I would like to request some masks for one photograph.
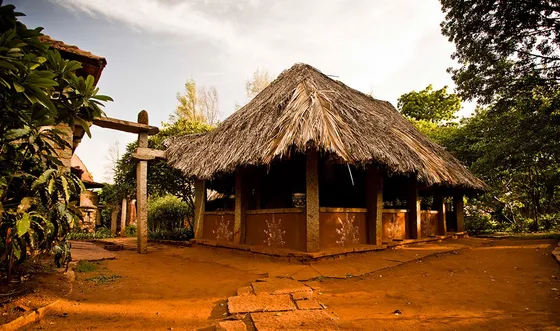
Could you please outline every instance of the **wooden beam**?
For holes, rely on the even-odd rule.
[[[137,249],[138,253],[147,253],[148,234],[147,223],[147,170],[148,164],[146,160],[141,160],[137,162],[137,173],[136,177],[137,183]],[[148,147],[148,131],[143,131],[138,133],[138,148],[143,149]],[[138,123],[148,126],[149,121],[147,112],[144,110],[138,113]]]
[[[122,201],[121,210],[121,223],[120,236],[123,237],[125,236],[126,219],[127,211],[127,199],[123,199]]]
[[[319,187],[318,164],[318,151],[314,148],[309,148],[306,154],[306,252],[315,252],[320,250],[320,224],[319,217],[320,213],[319,208]]]
[[[366,215],[368,230],[368,243],[372,245],[382,245],[382,231],[383,195],[383,179],[379,170],[371,168],[373,169],[368,169],[366,177],[366,197],[367,217]]]
[[[116,235],[117,226],[118,210],[118,205],[117,207],[116,205],[111,208],[111,233],[114,235]]]
[[[164,150],[159,150],[148,148],[143,148],[139,147],[133,155],[134,159],[147,161],[157,159],[166,159],[165,152]]]
[[[445,202],[443,196],[440,194],[438,194],[434,196],[434,203],[436,210],[437,208],[438,216],[438,229],[439,235],[446,235],[447,233],[446,215],[446,211]]]
[[[93,124],[100,127],[112,129],[126,132],[139,134],[140,133],[146,133],[149,135],[156,135],[159,131],[158,127],[148,125],[148,123],[137,123],[118,119],[106,117],[98,118],[93,120]]]
[[[454,196],[453,203],[454,201],[454,207],[456,216],[457,232],[463,232],[465,231],[464,220],[464,202],[462,194],[457,196]]]
[[[234,226],[234,237],[233,239],[236,244],[244,243],[245,239],[245,225],[247,205],[248,199],[246,178],[241,170],[238,170],[235,175],[235,203]]]
[[[421,201],[418,192],[418,185],[417,180],[414,176],[409,182],[408,195],[407,201],[408,207],[408,222],[406,223],[407,227],[406,231],[409,235],[410,239],[421,239],[421,209],[420,203]]]
[[[203,229],[204,217],[206,194],[205,181],[196,179],[195,182],[195,208],[194,233],[195,239],[202,239]]]

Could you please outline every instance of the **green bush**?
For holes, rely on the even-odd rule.
[[[192,230],[185,228],[177,228],[170,230],[158,230],[149,232],[149,239],[156,240],[167,240],[184,241],[188,241],[194,237]]]
[[[111,230],[105,227],[103,227],[96,230],[96,231],[92,233],[80,232],[71,232],[67,234],[66,238],[69,240],[78,240],[99,239],[112,238],[116,236],[111,233]]]
[[[125,235],[128,237],[135,237],[137,234],[137,226],[134,224],[130,224],[125,227]]]
[[[176,196],[170,195],[166,195],[164,196],[150,199],[148,203],[148,228],[153,231],[166,230],[171,231],[175,229],[183,228],[185,220],[188,217],[190,208],[186,203]]]

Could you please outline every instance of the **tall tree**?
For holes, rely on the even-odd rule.
[[[461,96],[466,99],[475,99],[487,105],[498,99],[514,99],[519,91],[530,91],[535,87],[556,88],[560,78],[560,3],[556,0],[440,0],[446,17],[441,24],[442,32],[457,48],[452,57],[457,60],[460,66],[450,70],[457,85]]]
[[[246,81],[246,91],[248,99],[252,99],[272,82],[272,79],[269,73],[266,69],[259,69],[254,72],[252,77]]]
[[[433,91],[433,87],[430,83],[423,91],[411,91],[400,96],[398,100],[398,110],[404,115],[413,119],[426,121],[434,123],[451,120],[455,118],[454,114],[460,110],[461,106],[461,99],[455,94],[451,94],[447,93],[447,85],[441,89]]]
[[[213,86],[206,87],[204,86],[198,87],[196,83],[193,79],[189,79],[185,84],[185,92],[182,94],[177,92],[177,99],[179,103],[175,113],[179,118],[183,118],[189,122],[203,122],[212,125],[217,124],[219,115],[219,101],[217,89]]]

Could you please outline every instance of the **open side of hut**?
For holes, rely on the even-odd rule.
[[[485,183],[476,178],[447,151],[424,136],[400,114],[389,102],[377,100],[328,77],[309,65],[297,64],[284,72],[250,102],[208,133],[178,137],[169,141],[166,156],[170,164],[195,180],[195,239],[232,243],[286,248],[307,252],[313,252],[334,247],[351,247],[355,245],[375,245],[405,239],[414,239],[445,234],[449,231],[463,231],[463,195],[486,189]],[[219,192],[219,198],[208,201],[207,190]]]

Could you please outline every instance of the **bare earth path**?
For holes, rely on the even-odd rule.
[[[211,329],[226,313],[226,299],[236,294],[238,288],[248,285],[256,279],[265,277],[286,276],[301,280],[316,278],[310,285],[317,288],[317,300],[327,307],[326,311],[340,329],[349,330],[560,330],[560,267],[550,254],[556,244],[555,240],[473,239],[459,239],[430,244],[415,245],[399,249],[370,253],[304,265],[298,262],[280,261],[243,252],[198,247],[184,248],[152,244],[147,255],[139,255],[131,250],[114,252],[117,259],[101,262],[102,270],[91,273],[78,273],[71,296],[62,299],[53,312],[38,324],[31,325],[27,329],[68,330],[170,330],[182,330]],[[85,280],[101,273],[107,276],[121,276],[112,282]],[[403,314],[392,314],[397,309]]]

